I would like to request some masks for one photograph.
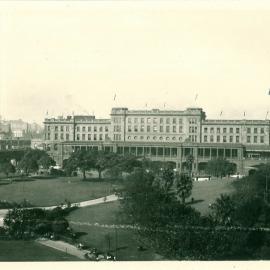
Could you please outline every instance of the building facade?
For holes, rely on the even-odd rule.
[[[203,168],[208,160],[219,157],[223,157],[235,163],[238,172],[243,174],[256,163],[267,162],[270,157],[270,135],[269,130],[270,120],[208,120],[202,108],[188,108],[182,111],[162,110],[157,109],[147,110],[130,110],[126,108],[112,108],[110,119],[97,119],[93,116],[82,116],[82,115],[44,119],[45,133],[45,148],[58,164],[62,165],[64,159],[68,158],[72,152],[78,149],[103,149],[116,152],[123,155],[129,153],[139,156],[144,156],[153,160],[168,161],[174,162],[177,169],[182,170],[186,168],[186,157],[190,155],[194,157],[193,169],[194,173],[199,173]]]

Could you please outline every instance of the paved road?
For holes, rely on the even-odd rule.
[[[71,206],[85,207],[93,205],[101,204],[102,203],[115,201],[119,198],[115,195],[114,194],[103,197],[96,199],[80,202],[76,203],[72,203]],[[0,209],[0,226],[3,226],[3,221],[4,217],[8,211],[8,209]],[[52,206],[48,207],[35,207],[38,208],[42,208],[46,210],[50,210],[57,207],[58,206]]]

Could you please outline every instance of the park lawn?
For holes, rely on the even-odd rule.
[[[225,194],[229,194],[233,193],[234,189],[232,183],[237,180],[234,180],[226,178],[222,178],[224,179],[216,179],[208,181],[197,182],[193,182],[193,188],[191,197],[187,199],[187,202],[189,202],[191,198],[192,197],[193,197],[195,201],[200,201],[191,205],[191,206],[202,213],[203,214],[208,214],[210,210],[209,208],[209,204],[212,204],[222,193]]]
[[[139,242],[135,231],[130,229],[124,229],[102,228],[94,226],[81,225],[69,224],[77,232],[83,232],[87,234],[81,236],[79,241],[89,246],[105,252],[109,250],[109,244],[110,246],[110,251],[117,256],[117,260],[124,261],[142,261],[161,260],[162,258],[152,250],[148,249],[144,251],[138,251],[137,247],[143,244]],[[118,217],[117,219],[119,208],[119,202],[110,202],[102,204],[78,209],[70,214],[67,218],[69,221],[105,224],[120,224]],[[116,238],[117,240],[117,253],[115,252],[116,246]]]
[[[60,178],[43,179],[39,179],[32,181],[27,181],[13,182],[7,185],[0,185],[0,200],[6,200],[9,202],[16,202],[20,203],[25,199],[35,206],[51,206],[58,205],[62,203],[67,200],[73,203],[78,202],[94,199],[108,195],[112,193],[113,184],[103,181],[83,181],[78,177],[58,177]]]
[[[19,261],[80,261],[80,259],[76,257],[54,249],[44,246],[34,241],[12,240],[0,240],[0,261],[6,261],[10,262]]]

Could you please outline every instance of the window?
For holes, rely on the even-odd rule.
[[[240,133],[240,129],[238,128],[236,128],[236,133],[240,134],[238,133]]]
[[[156,140],[158,138],[155,136],[154,135],[153,140]]]
[[[138,123],[138,118],[134,118],[134,123]]]
[[[64,140],[64,134],[62,132],[60,135],[60,139],[63,140]]]
[[[131,124],[131,118],[129,116],[128,121],[128,123]]]
[[[163,132],[163,126],[160,126],[160,132]]]
[[[50,133],[47,134],[47,139],[50,140]]]
[[[247,128],[247,133],[251,133],[251,128]]]
[[[55,131],[58,131],[58,126],[55,126]]]
[[[137,140],[137,136],[134,136],[134,140]]]
[[[220,142],[220,136],[218,134],[217,138],[217,142]]]
[[[166,124],[170,124],[170,118],[166,118]]]
[[[175,141],[176,139],[176,137],[172,137],[172,140]]]
[[[99,128],[99,132],[103,132],[103,127],[101,125]]]
[[[88,132],[91,132],[91,126],[88,126]]]
[[[151,139],[150,138],[150,136],[147,136],[147,140]]]
[[[131,136],[128,136],[128,140],[132,139],[131,138]]]
[[[138,126],[136,124],[134,127],[134,132],[138,132]]]
[[[170,131],[170,126],[166,126],[166,132],[169,133]]]
[[[223,142],[226,143],[227,141],[227,137],[225,136],[223,136]]]
[[[212,134],[210,137],[210,142],[213,142],[214,140],[214,136]]]
[[[264,136],[261,136],[260,139],[260,143],[264,143]]]
[[[88,134],[88,140],[91,140],[91,134]]]
[[[60,131],[63,132],[64,130],[64,126],[60,126]]]
[[[176,126],[173,126],[173,133],[176,133]]]
[[[129,132],[133,131],[131,130],[131,126],[128,126],[128,132]]]
[[[173,124],[176,124],[176,118],[173,118]]]
[[[250,143],[251,141],[251,137],[249,136],[247,136],[247,143]]]
[[[214,128],[212,126],[210,129],[210,133],[214,133]]]
[[[230,133],[233,133],[233,128],[230,128]]]
[[[85,128],[86,129],[84,125],[82,128],[82,132],[85,132]]]
[[[97,128],[98,127],[94,126],[94,132],[97,132]]]
[[[233,141],[233,136],[230,136],[229,140],[231,144]]]
[[[144,125],[141,125],[140,130],[142,132],[144,132]]]
[[[150,126],[148,124],[147,128],[147,132],[150,132]]]
[[[151,122],[151,118],[147,118],[147,123],[150,124]]]
[[[153,118],[153,123],[156,124],[157,124],[157,118]]]
[[[226,133],[227,132],[227,128],[223,128],[223,133]]]
[[[58,133],[55,133],[55,140],[58,140]]]
[[[66,137],[67,142],[69,139],[69,134],[67,132]]]
[[[257,134],[257,128],[254,128],[254,133]]]
[[[76,139],[79,140],[80,140],[80,134],[77,134]]]
[[[218,126],[217,131],[217,133],[220,133],[220,128]]]
[[[207,142],[207,135],[204,135],[204,142]]]
[[[160,124],[163,124],[163,118],[160,118]]]
[[[108,126],[105,126],[105,132],[108,132]]]
[[[166,140],[169,140],[171,138],[167,137],[166,136]]]
[[[239,143],[239,136],[236,136],[236,143]]]
[[[261,128],[261,129],[260,133],[264,133],[264,128]]]
[[[144,124],[145,122],[144,118],[141,118],[141,124]]]
[[[157,126],[155,124],[153,127],[153,132],[157,132]]]
[[[97,136],[98,135],[94,134],[94,140],[97,140]]]
[[[183,126],[179,126],[179,133],[182,133],[183,131]]]
[[[77,132],[80,132],[80,126],[77,126],[77,130],[76,128]]]
[[[182,137],[179,137],[179,141],[182,141]]]
[[[204,133],[207,133],[208,132],[208,128],[206,126],[204,129]]]
[[[103,140],[103,134],[99,134],[99,140]]]
[[[85,134],[82,134],[82,140],[85,140]]]
[[[161,136],[160,135],[159,140],[163,140],[163,137]]]
[[[183,119],[181,118],[179,118],[179,124],[183,124]]]
[[[253,140],[254,138],[254,143],[257,143],[257,136],[254,136]]]

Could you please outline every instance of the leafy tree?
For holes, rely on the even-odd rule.
[[[176,174],[175,178],[175,182],[176,194],[181,198],[182,204],[185,204],[185,199],[189,197],[191,195],[193,184],[192,179],[189,175],[185,174]]]
[[[169,192],[173,184],[174,180],[174,173],[172,169],[166,168],[164,170],[162,167],[155,177],[154,181],[153,182],[153,186],[157,187],[165,194],[169,194]]]
[[[49,166],[54,166],[56,164],[54,160],[46,153],[45,152],[38,161],[38,165],[42,166],[44,169],[48,169],[51,167]]]
[[[210,174],[211,175],[218,177],[222,177],[233,173],[235,172],[235,166],[231,163],[225,159],[221,158],[216,158],[218,159],[213,159],[209,161],[208,162],[206,168],[206,172]]]
[[[73,171],[79,168],[82,170],[83,174],[83,178],[85,181],[86,177],[86,171],[92,168],[94,168],[95,164],[95,162],[92,152],[88,151],[80,150],[72,153],[70,157],[64,164],[64,170],[69,174]]]
[[[15,173],[16,170],[14,166],[9,162],[2,162],[4,163],[0,163],[0,172],[3,172],[8,177],[9,174],[11,173]]]
[[[233,221],[233,215],[235,211],[235,203],[228,194],[221,194],[219,198],[216,199],[215,204],[214,202],[211,206],[211,211],[214,222],[215,222],[221,225],[230,225]]]

